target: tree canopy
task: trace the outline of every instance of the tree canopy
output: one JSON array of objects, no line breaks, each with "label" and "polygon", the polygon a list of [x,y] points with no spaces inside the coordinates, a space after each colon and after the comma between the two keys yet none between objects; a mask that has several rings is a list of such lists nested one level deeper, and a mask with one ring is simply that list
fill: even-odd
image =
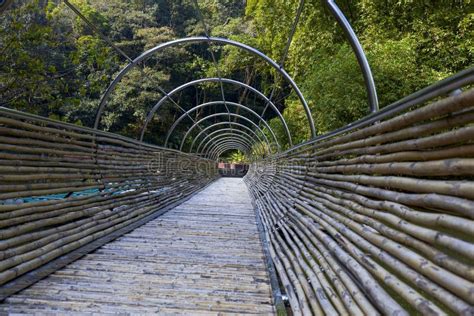
[{"label": "tree canopy", "polygon": [[[100,98],[111,81],[128,61],[112,49],[60,0],[19,0],[0,14],[0,105],[92,127]],[[471,0],[458,1],[340,0],[338,4],[353,26],[366,53],[373,72],[381,108],[419,89],[473,65],[474,47],[474,17]],[[135,138],[139,135],[146,114],[163,95],[159,88],[169,91],[189,81],[205,77],[223,76],[244,82],[269,95],[283,113],[296,143],[308,139],[310,135],[304,111],[295,94],[277,72],[259,59],[234,47],[202,44],[192,44],[173,47],[151,57],[126,75],[111,95],[99,128]],[[336,21],[321,1],[307,1],[283,66],[298,84],[309,103],[318,133],[323,134],[367,115],[369,108],[363,78],[353,52]],[[205,30],[193,0],[72,0],[73,4],[126,54],[132,58],[160,43],[187,36],[203,35]],[[257,48],[278,62],[282,59],[299,1],[251,0],[199,0],[198,4],[211,35],[236,40]],[[168,129],[181,114],[174,102],[168,101],[153,118],[145,135],[145,141],[162,145]],[[185,109],[206,102],[222,99],[219,83],[207,83],[181,91],[172,99]],[[225,100],[246,104],[260,114],[266,104],[246,89],[225,84]],[[289,145],[282,125],[273,112],[266,110],[265,115],[285,147]],[[222,104],[193,112],[196,121],[208,114],[226,111]],[[171,137],[171,146],[177,146],[189,124],[181,124]]]}]

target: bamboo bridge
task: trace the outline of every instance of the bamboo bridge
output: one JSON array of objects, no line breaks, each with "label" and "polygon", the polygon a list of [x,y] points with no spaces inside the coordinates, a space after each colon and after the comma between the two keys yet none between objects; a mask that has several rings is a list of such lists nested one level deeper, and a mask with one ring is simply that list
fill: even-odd
[{"label": "bamboo bridge", "polygon": [[[110,312],[151,313],[188,312],[192,314],[241,313],[270,314],[283,307],[282,292],[295,314],[382,314],[401,315],[409,313],[470,315],[473,311],[474,208],[473,157],[474,89],[459,95],[442,99],[353,131],[306,144],[252,163],[246,178],[219,178],[214,161],[107,133],[54,121],[3,108],[0,112],[1,200],[30,198],[20,203],[0,205],[1,297],[0,311],[10,313]],[[42,196],[75,192],[59,199],[46,199]]]},{"label": "bamboo bridge", "polygon": [[[370,115],[327,134],[318,134],[305,98],[283,66],[249,45],[209,35],[178,39],[158,45],[129,61],[103,94],[93,126],[85,127],[0,107],[0,314],[25,315],[103,314],[222,315],[259,314],[340,315],[474,315],[474,88],[474,68],[468,69],[379,109],[375,84],[360,43],[334,1],[325,1],[350,41],[365,79]],[[152,55],[171,47],[190,44],[230,45],[256,56],[279,73],[298,98],[307,119],[309,140],[295,145],[286,121],[270,97],[247,84],[222,76],[194,80],[165,93],[149,112],[138,136],[131,138],[100,130],[101,119],[114,88],[128,72]],[[225,100],[226,86],[238,86],[254,93],[281,122],[289,149],[284,149],[262,113],[256,113],[250,106]],[[181,111],[161,146],[144,142],[148,127],[164,102],[171,102]],[[220,84],[222,100],[182,108],[172,97],[180,91],[210,82]],[[218,170],[218,160],[225,152],[239,149],[252,158],[245,177],[222,177]],[[217,105],[226,110],[196,120],[193,111]],[[190,125],[178,144],[171,141],[179,123]],[[79,17],[90,23],[71,3],[64,1]],[[125,54],[99,33],[120,55]]]}]

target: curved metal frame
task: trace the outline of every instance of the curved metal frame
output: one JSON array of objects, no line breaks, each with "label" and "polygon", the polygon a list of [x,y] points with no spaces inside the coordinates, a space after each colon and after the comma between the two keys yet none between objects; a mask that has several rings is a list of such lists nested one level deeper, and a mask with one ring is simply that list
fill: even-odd
[{"label": "curved metal frame", "polygon": [[[189,87],[208,82],[214,82],[218,83],[221,82],[236,85],[249,90],[256,94],[265,101],[265,104],[269,105],[278,116],[283,125],[289,141],[290,147],[293,145],[292,140],[291,134],[285,119],[274,103],[261,92],[255,88],[249,85],[242,82],[231,79],[225,78],[203,78],[192,81],[186,83],[176,88],[171,91],[157,102],[149,112],[146,118],[140,134],[140,141],[143,141],[144,135],[148,125],[155,114],[165,102],[175,94]],[[227,103],[229,101],[224,101]]]},{"label": "curved metal frame", "polygon": [[235,141],[230,140],[217,145],[217,146],[213,151],[208,153],[208,158],[211,159],[217,159],[220,154],[219,151],[223,150],[224,149],[240,149],[248,154],[250,150],[250,149],[243,145]]},{"label": "curved metal frame", "polygon": [[204,146],[201,153],[205,153],[207,147],[212,148],[212,146],[218,142],[219,141],[221,141],[225,139],[238,139],[250,146],[251,149],[253,147],[253,143],[248,141],[247,139],[242,137],[242,135],[238,135],[229,133],[224,133],[226,134],[219,135],[217,139],[216,138],[214,143],[212,143],[208,142],[205,147]]},{"label": "curved metal frame", "polygon": [[[210,47],[213,42],[224,44],[232,45],[247,51],[263,59],[278,71],[290,84],[296,92],[305,109],[308,120],[310,124],[313,139],[317,139],[313,122],[309,108],[301,93],[293,80],[283,69],[283,63],[285,59],[294,34],[304,5],[304,0],[301,0],[297,11],[296,16],[283,56],[280,66],[267,56],[256,49],[244,44],[231,40],[220,38],[210,37],[207,31],[205,22],[201,15],[201,19],[205,28],[206,36],[185,38],[167,42],[159,45],[143,53],[133,60],[114,45],[114,43],[97,29],[94,24],[87,20],[77,8],[65,0],[65,3],[96,33],[113,48],[131,62],[121,70],[108,87],[101,99],[97,112],[93,129],[97,130],[103,110],[111,92],[114,90],[116,85],[127,72],[144,60],[150,55],[161,50],[181,43],[204,42],[208,42]],[[334,0],[327,0],[323,2],[334,16],[339,24],[342,28],[353,49],[363,74],[369,99],[369,102],[372,114],[378,114],[378,100],[375,85],[370,67],[362,47],[349,22],[339,8]],[[12,1],[8,0],[0,5],[0,12],[6,8]],[[218,81],[221,85],[221,91],[223,92],[221,75],[219,75]],[[161,92],[168,97],[168,95],[164,90],[160,88]],[[215,63],[215,58],[212,51],[210,52]],[[224,95],[222,100],[225,102]],[[140,140],[144,137],[142,134]],[[199,7],[196,3],[199,12]]]},{"label": "curved metal frame", "polygon": [[230,150],[239,150],[245,152],[243,149],[232,147],[228,147],[230,148],[225,148],[219,152],[214,155],[214,157],[210,158],[206,158],[217,162],[218,162],[221,155]]},{"label": "curved metal frame", "polygon": [[198,135],[194,138],[189,151],[187,152],[191,153],[191,152],[194,147],[195,143],[200,136],[208,130],[216,126],[223,125],[229,125],[229,124],[238,126],[243,128],[249,131],[258,138],[260,143],[266,143],[270,148],[270,144],[267,139],[266,141],[261,138],[260,137],[256,132],[247,126],[237,122],[217,122],[207,127],[200,131]]},{"label": "curved metal frame", "polygon": [[212,159],[216,159],[215,154],[221,149],[226,147],[230,147],[234,148],[234,146],[238,145],[238,148],[248,154],[250,152],[250,148],[247,147],[247,145],[241,143],[235,140],[227,140],[218,144],[212,149],[205,153],[206,158]]},{"label": "curved metal frame", "polygon": [[[263,153],[256,153],[253,148],[251,148],[245,153],[251,158],[252,156],[261,157],[259,158],[265,157],[265,154]],[[211,157],[207,154],[205,153],[201,153],[203,154],[199,154],[206,157]],[[208,158],[211,159],[213,158]]]},{"label": "curved metal frame", "polygon": [[226,101],[213,101],[205,103],[196,106],[187,111],[175,121],[168,131],[167,135],[165,140],[164,147],[167,147],[168,142],[171,135],[179,123],[193,112],[201,108],[214,105],[220,105],[222,104],[235,106],[239,108],[244,109],[251,113],[255,116],[261,121],[262,121],[265,126],[270,132],[273,138],[278,145],[278,147],[280,146],[277,138],[273,130],[265,120],[253,110],[246,106],[238,103]]},{"label": "curved metal frame", "polygon": [[226,152],[232,150],[238,150],[243,152],[246,153],[246,151],[241,148],[237,148],[233,146],[227,148],[225,148],[215,153],[212,158],[206,158],[217,162],[218,162],[220,157],[221,156]]},{"label": "curved metal frame", "polygon": [[310,140],[296,145],[282,153],[286,153],[301,148],[306,145],[311,144],[352,131],[356,129],[362,128],[388,117],[400,113],[408,108],[447,94],[454,90],[464,87],[468,85],[474,84],[474,67],[472,67],[459,72],[454,75],[444,79],[411,94],[389,105],[374,113],[372,113],[358,120],[348,124],[342,127],[316,137],[316,138]]},{"label": "curved metal frame", "polygon": [[217,142],[219,142],[230,139],[234,140],[238,140],[243,143],[251,147],[248,148],[252,148],[252,146],[253,144],[246,139],[241,137],[241,135],[232,134],[230,135],[222,135],[217,139],[216,139],[216,143],[211,143],[206,150],[206,148],[203,148],[202,153],[208,152],[207,151],[207,149],[211,149],[214,145],[218,144]]},{"label": "curved metal frame", "polygon": [[[248,137],[248,139],[253,141],[253,143],[257,144],[260,142],[255,139],[255,138],[244,131],[240,130],[241,129],[223,128],[224,129],[219,129],[208,134],[207,134],[199,144],[196,150],[197,153],[201,152],[200,151],[200,149],[205,141],[210,137],[216,134],[220,135],[220,133],[232,134],[236,132],[238,132],[247,137]],[[231,132],[233,133],[228,133]]]},{"label": "curved metal frame", "polygon": [[210,43],[216,43],[235,46],[248,52],[262,59],[271,66],[279,73],[281,74],[294,90],[303,106],[309,123],[312,137],[317,135],[310,109],[303,95],[294,81],[283,68],[270,58],[258,50],[252,47],[242,43],[228,39],[213,37],[198,36],[194,37],[183,38],[163,43],[143,53],[122,69],[111,83],[105,92],[100,102],[97,113],[94,125],[94,128],[97,129],[106,103],[110,95],[119,81],[123,78],[123,76],[149,56],[158,52],[166,48],[185,43],[199,43],[203,42]]},{"label": "curved metal frame", "polygon": [[[221,112],[223,113],[217,113],[209,115],[201,119],[192,125],[188,130],[182,139],[180,143],[180,151],[182,151],[185,141],[188,136],[194,128],[204,121],[214,117],[223,116],[232,116],[246,121],[253,125],[256,129],[260,131],[268,144],[269,146],[271,142],[269,142],[267,137],[263,131],[259,126],[249,119],[241,115],[233,113]],[[278,149],[280,149],[278,142],[277,145]],[[228,124],[230,122],[224,122]]]},{"label": "curved metal frame", "polygon": [[215,151],[209,159],[214,160],[218,160],[219,157],[225,152],[229,150],[240,150],[247,154],[248,155],[247,151],[243,148],[239,148],[234,145],[236,144],[227,144],[229,145],[224,145]]},{"label": "curved metal frame", "polygon": [[246,142],[239,138],[233,137],[226,137],[228,138],[223,138],[218,141],[220,142],[215,143],[205,152],[203,153],[207,155],[215,150],[219,145],[227,142],[230,141],[236,142],[241,144],[244,145],[248,146],[248,152],[250,152],[252,147],[251,144],[247,144]]},{"label": "curved metal frame", "polygon": [[359,41],[357,36],[343,13],[337,5],[334,0],[327,0],[324,2],[339,24],[343,30],[354,52],[364,78],[370,109],[372,113],[378,112],[379,108],[378,99],[375,84],[370,66],[367,59],[363,49]]},{"label": "curved metal frame", "polygon": [[[239,136],[243,139],[247,140],[252,146],[255,144],[255,140],[252,138],[247,134],[243,132],[242,134],[238,134],[231,132],[223,132],[225,133],[220,133],[212,140],[215,141],[216,141],[223,136]],[[203,152],[208,145],[212,142],[210,140],[206,142],[205,146],[202,147],[202,150],[198,151],[196,151],[198,154]]]}]

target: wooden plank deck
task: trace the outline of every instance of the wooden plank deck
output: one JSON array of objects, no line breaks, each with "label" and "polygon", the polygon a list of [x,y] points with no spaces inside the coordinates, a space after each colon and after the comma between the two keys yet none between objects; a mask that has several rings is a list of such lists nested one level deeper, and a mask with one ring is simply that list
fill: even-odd
[{"label": "wooden plank deck", "polygon": [[242,314],[274,314],[270,282],[259,237],[255,215],[247,189],[241,178],[221,178],[186,202],[154,220],[89,254],[6,300],[0,307],[0,314],[36,314],[47,315],[70,314],[186,314],[199,315]]}]

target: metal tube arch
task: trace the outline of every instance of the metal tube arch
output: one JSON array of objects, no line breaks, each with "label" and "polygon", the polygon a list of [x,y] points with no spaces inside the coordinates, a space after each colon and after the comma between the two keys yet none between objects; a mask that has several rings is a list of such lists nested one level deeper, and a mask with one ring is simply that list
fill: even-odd
[{"label": "metal tube arch", "polygon": [[368,99],[370,110],[373,114],[379,110],[378,98],[374,81],[371,69],[363,49],[359,41],[357,36],[354,31],[349,22],[334,0],[328,0],[324,2],[332,14],[336,19],[338,23],[343,30],[354,52],[364,78]]},{"label": "metal tube arch", "polygon": [[217,158],[216,153],[220,150],[224,148],[229,147],[242,150],[243,152],[248,153],[249,149],[244,145],[235,141],[231,140],[227,140],[227,141],[220,144],[216,145],[217,146],[211,150],[213,151],[206,152],[204,156],[209,159],[213,159]]},{"label": "metal tube arch", "polygon": [[226,152],[230,150],[237,150],[244,151],[243,149],[232,147],[228,147],[230,148],[225,148],[220,151],[215,153],[213,158],[208,158],[208,159],[216,161],[218,161],[220,156]]},{"label": "metal tube arch", "polygon": [[233,134],[229,133],[219,135],[215,140],[215,143],[210,142],[210,141],[203,147],[201,152],[199,153],[203,153],[206,152],[206,148],[208,147],[211,148],[213,144],[215,144],[219,141],[223,140],[224,139],[238,139],[250,146],[251,149],[253,144],[246,139],[247,138],[242,137],[242,135]]},{"label": "metal tube arch", "polygon": [[249,153],[251,150],[251,144],[248,144],[239,138],[233,137],[226,137],[228,138],[223,138],[219,140],[219,142],[212,145],[207,151],[203,152],[206,156],[207,155],[215,150],[221,144],[231,141],[242,144],[243,145],[248,146],[248,150],[245,152]]},{"label": "metal tube arch", "polygon": [[[91,30],[102,38],[102,40],[109,44],[115,51],[121,55],[131,63],[133,63],[133,59],[132,59],[123,51],[118,47],[106,36],[90,21],[84,16],[80,10],[68,1],[64,0],[64,3],[82,20],[88,25]],[[164,95],[168,96],[165,90],[159,85],[157,85],[158,90]],[[184,112],[185,110],[180,107],[172,98],[169,98],[176,106]],[[93,128],[97,129],[98,125]],[[100,122],[94,122],[98,124]],[[193,119],[190,117],[191,121]],[[97,121],[97,115],[96,118]]]},{"label": "metal tube arch", "polygon": [[249,152],[249,149],[245,146],[234,141],[228,141],[226,142],[221,144],[217,147],[211,152],[208,153],[208,155],[209,159],[213,159],[215,160],[220,155],[219,151],[223,150],[224,149],[228,150],[229,149],[239,149],[247,153]]},{"label": "metal tube arch", "polygon": [[201,108],[214,105],[225,104],[234,106],[240,108],[244,109],[255,116],[261,121],[262,121],[265,126],[270,132],[274,140],[278,147],[280,147],[278,140],[273,130],[265,120],[258,114],[250,108],[238,103],[226,101],[227,102],[221,101],[213,101],[205,103],[196,106],[187,111],[175,121],[168,131],[167,135],[165,140],[164,147],[167,147],[168,142],[171,135],[179,123],[188,116],[190,116],[190,113],[195,111]]},{"label": "metal tube arch", "polygon": [[[228,125],[228,122],[217,122],[207,127],[200,131],[198,135],[194,138],[189,151],[188,152],[190,153],[194,147],[195,143],[200,136],[208,130],[214,127],[222,125]],[[267,144],[270,149],[270,143],[267,141],[263,139],[253,130],[247,126],[237,122],[231,122],[232,125],[235,125],[245,129],[252,133],[259,140],[260,144],[265,143]]]},{"label": "metal tube arch", "polygon": [[[247,140],[239,135],[233,134],[223,135],[220,135],[218,139],[217,138],[215,143],[208,143],[206,144],[208,148],[207,149],[209,149],[215,145],[218,144],[218,140],[220,142],[224,140],[232,139],[239,140],[239,141],[244,143],[251,147],[252,147],[252,143]],[[206,149],[207,148],[202,148],[204,149],[200,152],[202,153],[206,152]]]},{"label": "metal tube arch", "polygon": [[436,82],[401,99],[389,105],[384,107],[378,111],[370,114],[358,120],[324,134],[305,142],[296,145],[282,153],[283,154],[296,150],[310,144],[314,144],[327,139],[362,128],[381,120],[400,113],[410,107],[415,106],[433,99],[437,97],[442,96],[462,87],[469,85],[474,84],[474,67],[472,67],[461,71],[452,76]]},{"label": "metal tube arch", "polygon": [[241,150],[247,153],[248,151],[249,153],[249,148],[245,145],[237,142],[233,140],[228,140],[226,141],[221,143],[217,145],[216,146],[213,150],[212,152],[208,152],[207,155],[212,156],[217,152],[220,150],[221,150],[226,147],[229,147]]},{"label": "metal tube arch", "polygon": [[[247,126],[240,123],[235,122],[231,122],[233,126],[234,125],[238,126],[245,129],[251,133],[257,138],[259,143],[266,143],[269,147],[270,145],[266,140],[261,138],[256,132]],[[196,141],[202,134],[211,128],[222,125],[227,125],[228,122],[217,122],[207,127],[201,131],[199,133],[193,140],[193,142],[189,151],[187,152],[191,153],[192,149],[193,148]],[[226,130],[224,129],[220,129],[217,131],[222,130]],[[237,129],[233,131],[240,130],[238,129]],[[228,128],[230,129],[228,130],[234,130],[232,129]]]},{"label": "metal tube arch", "polygon": [[243,149],[234,147],[228,147],[230,148],[225,148],[219,152],[215,153],[212,158],[206,158],[217,162],[219,161],[219,157],[227,151],[232,150],[237,150],[244,151]]},{"label": "metal tube arch", "polygon": [[[256,148],[258,149],[254,149],[254,147],[251,147],[248,152],[247,155],[252,156],[263,156],[265,155],[265,151],[264,147],[263,149]],[[206,150],[208,151],[204,152],[204,150],[200,153],[198,155],[206,156],[209,154],[207,154],[210,150],[211,148],[215,148],[216,144],[217,143],[212,143]],[[253,151],[256,150],[256,152]]]},{"label": "metal tube arch", "polygon": [[223,128],[225,129],[219,129],[208,134],[203,138],[196,149],[196,153],[200,153],[200,149],[205,141],[207,139],[213,135],[217,134],[221,135],[220,134],[224,132],[227,133],[230,131],[233,133],[236,132],[238,132],[246,136],[249,140],[253,141],[253,143],[258,144],[259,142],[251,135],[250,135],[244,131],[243,131],[239,129]]},{"label": "metal tube arch", "polygon": [[310,109],[304,97],[295,82],[287,72],[274,61],[266,55],[254,48],[245,44],[235,41],[223,38],[199,36],[194,37],[190,37],[173,40],[159,45],[146,51],[137,57],[120,71],[108,87],[105,92],[99,104],[94,125],[94,129],[97,129],[100,122],[100,119],[106,103],[112,92],[117,84],[123,77],[126,74],[149,56],[158,52],[166,48],[185,43],[199,43],[203,42],[212,43],[216,43],[234,46],[246,51],[262,59],[284,77],[293,89],[304,108],[310,128],[311,136],[314,137],[317,135]]},{"label": "metal tube arch", "polygon": [[[204,121],[214,117],[223,116],[229,116],[229,115],[246,121],[253,125],[262,135],[270,147],[270,143],[267,137],[263,131],[259,126],[249,119],[241,115],[233,113],[227,113],[221,112],[223,113],[217,113],[210,115],[207,116],[198,121],[190,127],[182,139],[180,145],[180,151],[182,151],[184,144],[185,141],[188,136],[194,128]],[[280,149],[278,144],[277,143],[278,149]],[[230,122],[226,122],[227,124]]]},{"label": "metal tube arch", "polygon": [[216,160],[225,152],[229,150],[240,150],[244,152],[245,154],[246,150],[244,148],[240,147],[241,148],[234,146],[237,144],[228,144],[230,145],[225,145],[218,149],[212,154],[212,158],[210,158],[208,159]]},{"label": "metal tube arch", "polygon": [[207,155],[211,153],[219,147],[226,143],[232,142],[240,144],[245,146],[248,150],[249,153],[251,150],[251,144],[248,144],[244,142],[240,139],[236,137],[234,137],[230,136],[232,137],[223,138],[218,141],[218,142],[211,144],[212,145],[208,148],[207,148],[205,152],[203,150],[202,154]]},{"label": "metal tube arch", "polygon": [[249,85],[239,81],[231,79],[225,78],[212,78],[203,78],[191,81],[184,84],[174,89],[160,99],[153,107],[149,112],[146,118],[140,134],[140,141],[143,141],[144,135],[146,131],[147,127],[151,120],[154,115],[160,108],[170,97],[186,88],[197,85],[202,83],[211,82],[221,82],[240,86],[251,91],[256,94],[265,101],[265,104],[270,106],[277,115],[282,123],[288,138],[289,143],[291,148],[292,144],[293,146],[291,134],[285,119],[274,103],[261,92],[257,89]]},{"label": "metal tube arch", "polygon": [[[240,134],[238,134],[242,139],[246,139],[252,146],[255,144],[255,140],[251,138],[248,134],[244,133]],[[228,136],[237,134],[233,132],[234,130],[232,132],[225,132],[217,134],[213,140],[214,141],[215,141],[223,136],[223,135]],[[212,142],[209,139],[202,148],[203,149],[195,152],[199,154]]]}]

